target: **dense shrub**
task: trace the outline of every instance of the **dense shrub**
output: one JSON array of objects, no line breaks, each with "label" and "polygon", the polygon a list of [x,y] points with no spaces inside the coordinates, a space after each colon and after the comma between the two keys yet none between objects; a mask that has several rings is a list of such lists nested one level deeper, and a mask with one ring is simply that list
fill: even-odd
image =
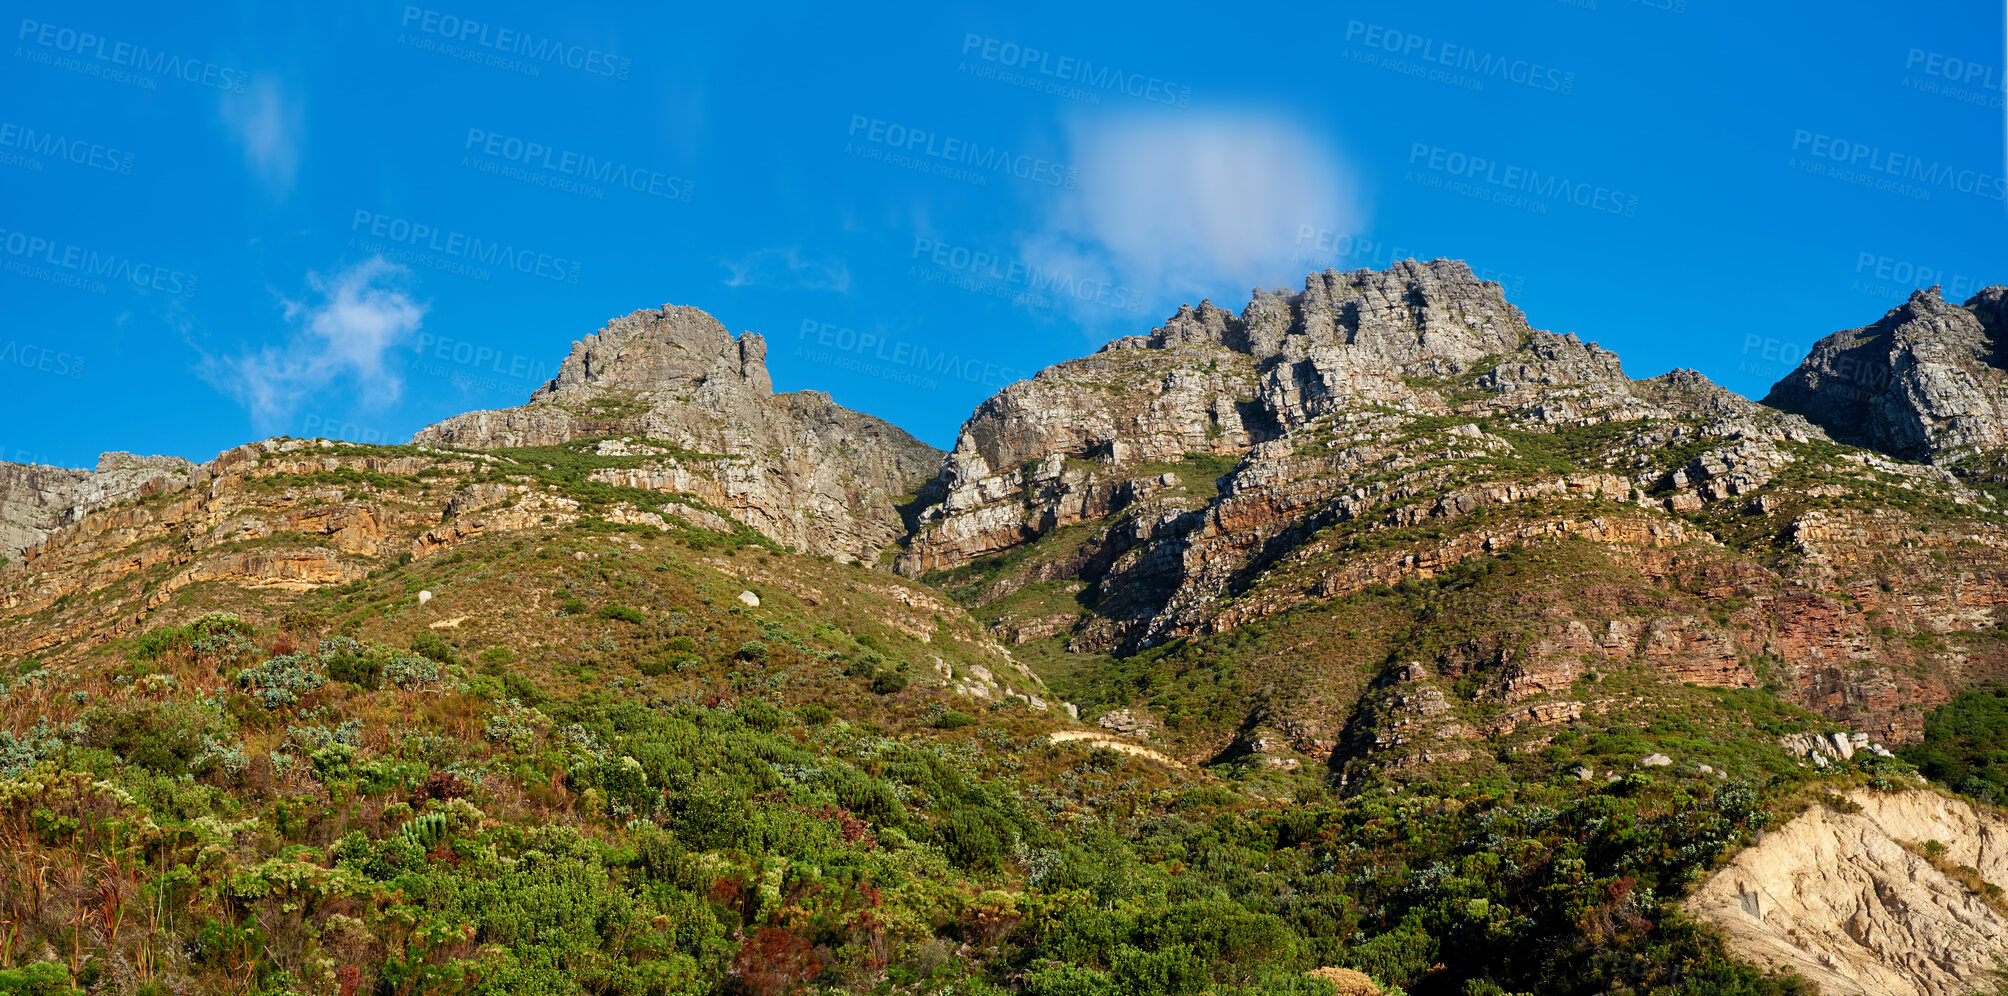
[{"label": "dense shrub", "polygon": [[617,620],[639,625],[647,623],[647,616],[639,610],[624,606],[611,604],[603,607],[595,613],[597,618],[608,620]]},{"label": "dense shrub", "polygon": [[311,655],[297,653],[275,657],[239,672],[236,679],[238,686],[257,698],[270,710],[297,703],[302,694],[321,687],[328,680],[320,661]]},{"label": "dense shrub", "polygon": [[1925,716],[1923,741],[1905,747],[1898,753],[1928,777],[1958,791],[1987,802],[1997,802],[2008,796],[2008,684],[1991,683],[1963,692]]},{"label": "dense shrub", "polygon": [[410,645],[412,652],[442,664],[457,665],[461,663],[459,656],[454,647],[436,633],[426,629],[413,636]]},{"label": "dense shrub", "polygon": [[83,991],[74,987],[69,970],[56,962],[35,962],[15,969],[0,969],[0,996],[83,996]]}]

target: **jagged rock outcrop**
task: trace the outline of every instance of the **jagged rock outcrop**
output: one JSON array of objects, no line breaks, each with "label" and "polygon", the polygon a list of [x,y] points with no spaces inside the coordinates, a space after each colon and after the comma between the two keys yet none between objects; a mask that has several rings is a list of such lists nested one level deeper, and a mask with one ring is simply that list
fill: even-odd
[{"label": "jagged rock outcrop", "polygon": [[1826,428],[1837,441],[1874,449],[1905,459],[1945,463],[2008,444],[2008,356],[2003,356],[2004,302],[2008,302],[2008,287],[1986,287],[1962,306],[1941,300],[1938,286],[1919,291],[1871,325],[1832,334],[1816,343],[1797,369],[1774,385],[1764,402],[1797,413]]},{"label": "jagged rock outcrop", "polygon": [[102,454],[95,469],[89,470],[0,462],[0,556],[15,557],[59,528],[76,521],[93,508],[186,486],[200,471],[192,462],[178,457],[141,456],[120,452]]},{"label": "jagged rock outcrop", "polygon": [[[1417,417],[1509,412],[1539,424],[1569,424],[1641,417],[1699,397],[1723,423],[1724,450],[1697,461],[1676,487],[1713,479],[1705,498],[1738,494],[1782,458],[1765,448],[1765,435],[1817,436],[1806,424],[1759,427],[1760,410],[1687,370],[1645,383],[1627,379],[1614,353],[1575,338],[1532,329],[1496,283],[1479,280],[1462,261],[1399,262],[1387,270],[1313,274],[1301,292],[1259,291],[1239,316],[1213,306],[1185,307],[1150,335],[1119,338],[1091,357],[1064,362],[999,392],[968,419],[935,484],[940,501],[921,510],[897,569],[915,575],[952,568],[1027,543],[1070,523],[1121,515],[1084,563],[1086,575],[1098,584],[1099,615],[1075,642],[1089,648],[1134,646],[1206,629],[1224,595],[1311,530],[1367,515],[1388,515],[1396,528],[1463,513],[1493,500],[1517,501],[1540,492],[1514,487],[1495,500],[1476,494],[1404,510],[1397,499],[1431,492],[1434,486],[1360,489],[1346,482],[1415,464],[1498,455],[1512,446],[1467,424],[1447,432],[1438,452],[1408,453],[1401,431]],[[1239,460],[1213,487],[1187,488],[1150,500],[1149,479],[1193,453]],[[1615,477],[1588,490],[1624,501],[1633,484]],[[1473,398],[1452,387],[1468,381]],[[1557,491],[1582,487],[1557,480]]]},{"label": "jagged rock outcrop", "polygon": [[765,363],[765,339],[749,331],[735,339],[715,318],[696,308],[669,306],[633,312],[576,342],[556,375],[519,408],[463,414],[420,431],[413,442],[479,449],[555,445],[593,437],[632,436],[668,444],[657,461],[607,483],[697,495],[777,542],[846,560],[871,561],[904,530],[896,504],[939,469],[941,452],[882,420],[844,408],[819,391],[775,395]]},{"label": "jagged rock outcrop", "polygon": [[[1982,881],[2008,888],[2008,819],[1925,790],[1894,793],[1855,791],[1848,798],[1860,811],[1844,813],[1818,805],[1738,854],[1688,899],[1688,910],[1723,929],[1732,952],[1761,966],[1792,968],[1827,993],[1858,993],[1867,996],[1956,996],[1993,990],[2008,956],[2008,915],[1945,870],[1966,866]],[[1943,848],[1936,862],[1925,854],[1929,841]]]},{"label": "jagged rock outcrop", "polygon": [[[1457,261],[1401,262],[1383,271],[1312,274],[1300,292],[1258,291],[1238,315],[1205,302],[1183,308],[1150,334],[1123,338],[999,391],[967,420],[896,563],[900,572],[962,584],[998,632],[1017,642],[1058,639],[1070,650],[1128,653],[1412,580],[1437,579],[1468,561],[1524,547],[1587,541],[1640,584],[1678,589],[1678,598],[1647,611],[1625,592],[1598,594],[1495,657],[1438,663],[1483,678],[1471,693],[1491,703],[1465,729],[1526,730],[1577,707],[1572,685],[1597,666],[1648,665],[1672,681],[1742,689],[1778,681],[1793,700],[1897,744],[1916,735],[1916,701],[1935,702],[1977,679],[2008,672],[2008,655],[1957,634],[1991,631],[2008,585],[2008,527],[1990,496],[1944,469],[1834,448],[1829,433],[1804,416],[1746,400],[1688,369],[1634,381],[1607,349],[1532,327],[1502,291]],[[1355,692],[1320,700],[1281,691],[1267,717],[1308,755],[1344,742]],[[1984,292],[1966,310],[1937,303],[1938,320],[1973,333],[2001,325],[2002,295]],[[1928,576],[1956,545],[1961,569],[1942,581]]]}]

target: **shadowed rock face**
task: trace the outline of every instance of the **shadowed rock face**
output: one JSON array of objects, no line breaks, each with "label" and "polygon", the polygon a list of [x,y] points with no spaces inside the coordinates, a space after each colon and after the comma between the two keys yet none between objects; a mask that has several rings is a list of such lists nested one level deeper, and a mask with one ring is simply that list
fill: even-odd
[{"label": "shadowed rock face", "polygon": [[1986,287],[1961,307],[1941,300],[1938,287],[1918,291],[1871,326],[1834,333],[1818,342],[1796,370],[1774,385],[1764,402],[1819,423],[1838,441],[1874,449],[1905,459],[1946,463],[2008,444],[2008,372],[2001,352],[2007,287]]},{"label": "shadowed rock face", "polygon": [[765,340],[751,331],[735,339],[716,319],[696,308],[669,306],[630,313],[576,343],[556,374],[522,407],[464,414],[420,431],[413,442],[479,448],[555,445],[577,439],[625,435],[665,442],[684,451],[618,483],[697,495],[780,543],[849,560],[873,560],[903,529],[896,503],[938,469],[941,452],[882,420],[844,408],[819,391],[775,395],[765,364]]}]

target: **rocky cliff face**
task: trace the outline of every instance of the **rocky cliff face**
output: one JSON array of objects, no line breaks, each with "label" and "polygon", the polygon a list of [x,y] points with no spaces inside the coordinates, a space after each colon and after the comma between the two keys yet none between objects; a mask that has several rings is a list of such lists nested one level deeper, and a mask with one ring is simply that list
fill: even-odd
[{"label": "rocky cliff face", "polygon": [[[1791,968],[1829,993],[1860,993],[1866,996],[1952,996],[1993,990],[2008,956],[2008,915],[1947,871],[1965,865],[1977,880],[2008,888],[2008,821],[2001,816],[1922,790],[1898,793],[1851,792],[1854,813],[1817,806],[1739,854],[1688,899],[1689,910],[1724,930],[1733,951],[1759,965]],[[1936,861],[1926,855],[1925,842],[1936,842],[1944,849]]]},{"label": "rocky cliff face", "polygon": [[[1472,645],[1436,651],[1431,689],[1460,702],[1428,756],[1468,755],[1476,741],[1612,705],[1573,687],[1597,672],[1639,666],[1676,681],[1737,688],[1777,682],[1791,699],[1896,742],[1916,732],[1916,704],[2008,668],[1989,639],[2008,594],[2008,532],[1991,496],[1941,471],[1843,447],[1806,417],[1744,400],[1689,370],[1635,382],[1607,349],[1532,327],[1495,284],[1476,279],[1462,262],[1442,260],[1310,277],[1301,292],[1259,292],[1238,315],[1202,302],[1158,327],[1004,389],[967,421],[897,566],[964,592],[1009,640],[1124,654],[1292,613],[1314,628],[1343,625],[1304,616],[1409,581],[1429,581],[1514,550],[1587,547],[1583,571],[1609,571],[1607,587],[1545,577],[1538,605],[1506,590],[1416,634],[1471,625]],[[1386,734],[1352,675],[1378,672],[1403,644],[1367,641],[1321,670],[1279,668],[1243,727],[1281,729],[1305,755],[1377,751],[1410,739]],[[2000,294],[1984,293],[1970,310],[1916,302],[1942,325],[1973,332],[1998,319]],[[1951,585],[1931,578],[1956,559]]]},{"label": "rocky cliff face", "polygon": [[939,468],[941,453],[882,420],[843,408],[818,391],[775,395],[765,364],[765,339],[749,331],[736,339],[715,318],[695,308],[669,306],[630,313],[576,343],[557,374],[522,407],[465,414],[422,430],[413,442],[479,449],[556,445],[596,437],[631,436],[676,450],[609,483],[697,495],[779,543],[848,560],[871,561],[904,530],[896,504]]},{"label": "rocky cliff face", "polygon": [[2008,444],[2008,357],[2003,357],[2004,301],[2008,301],[2008,288],[1988,287],[1961,306],[1943,301],[1935,287],[1918,291],[1871,326],[1835,333],[1817,342],[1797,370],[1779,382],[1764,399],[1767,404],[1801,414],[1825,428],[1839,441],[1881,451],[1904,459],[1948,463]]},{"label": "rocky cliff face", "polygon": [[75,522],[96,507],[184,486],[200,474],[194,464],[183,458],[157,456],[143,457],[127,453],[103,453],[94,471],[0,462],[0,556],[15,557],[62,526]]}]

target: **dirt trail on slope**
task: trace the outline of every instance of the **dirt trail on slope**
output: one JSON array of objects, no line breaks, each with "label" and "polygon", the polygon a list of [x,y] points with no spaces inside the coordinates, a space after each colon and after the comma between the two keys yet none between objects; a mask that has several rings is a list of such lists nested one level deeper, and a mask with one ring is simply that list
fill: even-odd
[{"label": "dirt trail on slope", "polygon": [[1724,929],[1736,954],[1758,965],[1790,967],[1818,985],[1825,996],[1951,996],[1996,991],[1996,969],[2008,968],[2008,919],[1965,886],[1902,845],[1937,840],[1947,847],[1942,859],[1977,870],[1984,879],[2008,889],[2008,818],[1923,790],[1887,794],[1860,790],[1848,796],[1862,808],[1852,815],[1817,806],[1740,853],[1687,900],[1689,912]]},{"label": "dirt trail on slope", "polygon": [[1155,761],[1176,768],[1184,768],[1182,763],[1160,752],[1122,741],[1101,733],[1092,731],[1059,731],[1048,735],[1049,740],[1056,743],[1063,742],[1085,741],[1095,746],[1105,747],[1118,752]]}]

